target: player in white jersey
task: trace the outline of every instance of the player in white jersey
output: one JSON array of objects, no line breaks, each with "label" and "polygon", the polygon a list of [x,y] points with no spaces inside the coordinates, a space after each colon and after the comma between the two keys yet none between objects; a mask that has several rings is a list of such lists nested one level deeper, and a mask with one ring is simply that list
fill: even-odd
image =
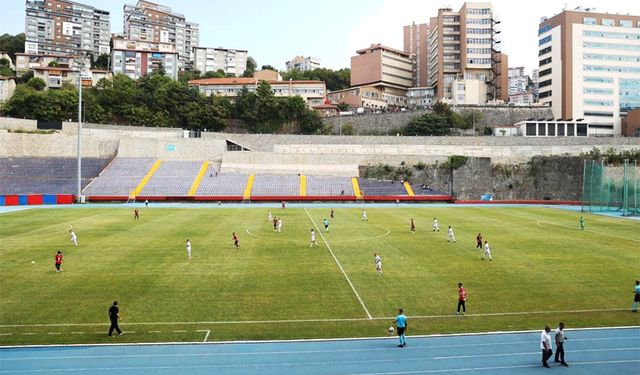
[{"label": "player in white jersey", "polygon": [[310,247],[314,246],[312,245],[319,246],[316,240],[316,235],[313,229],[311,229],[311,236]]},{"label": "player in white jersey", "polygon": [[363,208],[362,213],[362,221],[368,221],[368,218],[365,210]]},{"label": "player in white jersey", "polygon": [[283,222],[281,218],[278,218],[277,223],[277,231],[280,232],[281,232],[282,227],[283,223]]},{"label": "player in white jersey", "polygon": [[449,226],[448,229],[448,238],[447,242],[456,242],[455,236],[453,230],[451,226]]},{"label": "player in white jersey", "polygon": [[374,253],[374,261],[376,268],[376,270],[379,276],[383,276],[382,265],[382,261],[380,256],[376,253]]},{"label": "player in white jersey", "polygon": [[191,255],[191,251],[192,249],[191,244],[189,239],[187,239],[186,242],[186,249],[189,262],[190,261],[192,257]]},{"label": "player in white jersey", "polygon": [[74,246],[78,246],[77,240],[77,236],[75,232],[72,230],[70,230],[70,241]]},{"label": "player in white jersey", "polygon": [[484,254],[481,259],[484,260],[486,256],[487,257],[488,257],[491,262],[492,260],[492,259],[490,247],[488,243],[489,242],[485,240],[484,247]]},{"label": "player in white jersey", "polygon": [[435,231],[440,231],[439,226],[437,218],[434,217],[432,225],[432,230]]},{"label": "player in white jersey", "polygon": [[271,211],[269,211],[268,214],[268,221],[271,222],[273,221],[273,219]]}]

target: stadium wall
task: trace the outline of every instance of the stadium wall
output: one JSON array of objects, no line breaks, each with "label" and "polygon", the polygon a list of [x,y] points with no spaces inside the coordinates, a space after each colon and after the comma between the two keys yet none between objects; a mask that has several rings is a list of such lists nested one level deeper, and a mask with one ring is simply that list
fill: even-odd
[{"label": "stadium wall", "polygon": [[[16,133],[4,133],[0,132],[0,157],[72,157],[77,155],[77,137],[61,134],[38,134]],[[100,139],[93,137],[84,137],[82,140],[82,153],[85,157],[108,158],[112,157],[116,154],[118,146],[118,139]]]},{"label": "stadium wall", "polygon": [[23,130],[30,131],[37,130],[37,120],[22,119],[6,117],[0,117],[0,129],[9,130]]}]

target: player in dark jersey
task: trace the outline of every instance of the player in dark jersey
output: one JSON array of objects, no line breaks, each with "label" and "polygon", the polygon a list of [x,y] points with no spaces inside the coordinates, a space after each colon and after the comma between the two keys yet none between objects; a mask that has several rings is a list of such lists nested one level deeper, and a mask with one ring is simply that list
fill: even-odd
[{"label": "player in dark jersey", "polygon": [[57,253],[55,256],[55,264],[56,272],[62,272],[61,265],[63,261],[63,254],[60,252],[62,251],[57,251]]},{"label": "player in dark jersey", "polygon": [[235,232],[232,234],[233,238],[232,236],[234,243],[235,247],[238,248],[240,247],[239,243],[239,239],[236,233]]},{"label": "player in dark jersey", "polygon": [[411,218],[410,225],[410,229],[412,233],[415,233],[416,231],[415,222],[414,224],[414,220],[415,219]]},{"label": "player in dark jersey", "polygon": [[483,246],[483,238],[481,234],[482,233],[478,233],[476,238],[477,242],[476,249],[478,249],[482,250]]},{"label": "player in dark jersey", "polygon": [[134,220],[138,220],[139,218],[139,211],[138,209],[134,209]]}]

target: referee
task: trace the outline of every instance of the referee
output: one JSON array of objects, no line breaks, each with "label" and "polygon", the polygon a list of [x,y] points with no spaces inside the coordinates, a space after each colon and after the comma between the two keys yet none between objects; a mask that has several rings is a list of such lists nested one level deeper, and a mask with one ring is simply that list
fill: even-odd
[{"label": "referee", "polygon": [[399,343],[398,347],[402,347],[406,346],[405,332],[407,327],[407,317],[403,314],[403,309],[399,309],[399,312],[397,317],[396,315],[395,322],[396,326],[400,344]]},{"label": "referee", "polygon": [[118,334],[118,336],[122,335],[123,333],[119,327],[118,325],[119,315],[118,301],[116,300],[115,300],[110,308],[108,313],[111,324],[108,334],[108,336],[112,336],[113,331],[115,330]]}]

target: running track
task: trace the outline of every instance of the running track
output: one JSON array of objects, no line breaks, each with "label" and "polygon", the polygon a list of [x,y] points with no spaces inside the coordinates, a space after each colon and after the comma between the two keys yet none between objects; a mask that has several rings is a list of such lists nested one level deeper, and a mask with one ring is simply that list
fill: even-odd
[{"label": "running track", "polygon": [[363,375],[476,373],[487,374],[538,374],[542,373],[583,374],[640,374],[640,327],[611,329],[567,330],[566,359],[570,367],[560,367],[551,361],[552,369],[545,369],[540,366],[539,332],[413,337],[409,336],[406,348],[396,348],[397,340],[390,338],[343,340],[231,343],[134,345],[64,346],[0,348],[0,374],[151,374],[155,375],[174,374],[302,374],[306,375],[325,374]]}]

